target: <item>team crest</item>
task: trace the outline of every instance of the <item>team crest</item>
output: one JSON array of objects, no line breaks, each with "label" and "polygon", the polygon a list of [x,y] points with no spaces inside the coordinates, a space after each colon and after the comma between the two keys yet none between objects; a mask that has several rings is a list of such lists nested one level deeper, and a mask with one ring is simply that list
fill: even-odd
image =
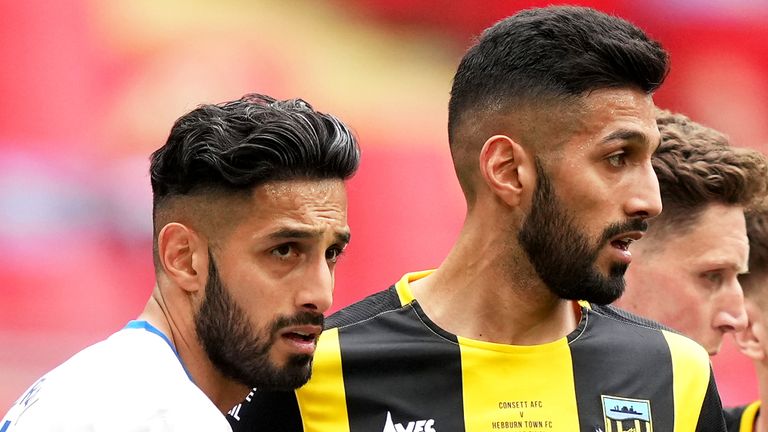
[{"label": "team crest", "polygon": [[633,399],[601,395],[605,425],[605,432],[652,432],[653,429],[650,408],[650,401],[646,400]]}]

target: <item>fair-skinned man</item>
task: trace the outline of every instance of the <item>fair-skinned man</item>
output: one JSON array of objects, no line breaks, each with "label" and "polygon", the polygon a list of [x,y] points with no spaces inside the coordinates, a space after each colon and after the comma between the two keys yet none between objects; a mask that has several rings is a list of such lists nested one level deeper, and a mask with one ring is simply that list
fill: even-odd
[{"label": "fair-skinned man", "polygon": [[746,224],[750,247],[749,258],[749,273],[740,275],[739,280],[744,292],[744,300],[748,321],[746,328],[735,334],[735,338],[742,352],[753,361],[758,382],[759,400],[744,406],[730,408],[726,410],[729,431],[738,432],[768,432],[768,416],[760,415],[761,401],[768,399],[768,210],[767,201],[746,213]]},{"label": "fair-skinned man", "polygon": [[654,157],[654,164],[659,180],[664,211],[660,216],[650,221],[648,236],[633,247],[634,262],[627,272],[627,290],[615,305],[659,322],[697,341],[713,356],[718,352],[725,334],[743,330],[747,322],[738,276],[748,271],[749,247],[743,211],[765,193],[767,172],[764,157],[756,151],[730,147],[726,137],[679,114],[661,111],[657,117],[663,143]]},{"label": "fair-skinned man", "polygon": [[254,391],[231,415],[235,431],[481,431],[498,430],[559,431],[723,431],[724,423],[706,352],[689,339],[642,322],[607,305],[623,292],[624,272],[632,259],[628,245],[644,236],[646,220],[661,212],[661,200],[650,158],[660,142],[652,94],[666,77],[667,53],[633,24],[588,8],[550,7],[522,11],[487,28],[462,59],[454,77],[448,116],[449,143],[456,173],[467,203],[466,220],[452,250],[436,270],[406,274],[398,283],[332,315],[319,343],[311,381],[295,393]]},{"label": "fair-skinned man", "polygon": [[203,105],[177,120],[165,145],[152,155],[150,171],[153,193],[155,287],[143,312],[118,333],[82,351],[37,381],[0,422],[2,432],[41,431],[231,431],[223,414],[246,395],[251,387],[279,390],[294,389],[308,381],[316,343],[323,326],[323,313],[330,307],[336,261],[349,240],[345,181],[358,167],[359,149],[349,130],[335,117],[317,112],[302,100],[279,101],[256,94],[219,105]]}]

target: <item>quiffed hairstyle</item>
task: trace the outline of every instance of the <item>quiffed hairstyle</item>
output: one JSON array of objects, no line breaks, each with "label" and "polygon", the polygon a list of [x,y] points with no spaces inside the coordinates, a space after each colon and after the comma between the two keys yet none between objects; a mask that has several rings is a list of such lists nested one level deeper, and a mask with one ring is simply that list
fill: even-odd
[{"label": "quiffed hairstyle", "polygon": [[583,95],[592,90],[617,87],[636,87],[649,94],[660,86],[668,73],[668,55],[659,43],[649,39],[643,31],[627,21],[584,7],[559,6],[524,10],[497,23],[484,31],[475,45],[470,48],[461,61],[454,78],[449,105],[449,140],[452,149],[456,144],[455,135],[464,122],[473,122],[477,115],[494,111],[510,111],[519,104],[532,103],[544,99],[564,99]]},{"label": "quiffed hairstyle", "polygon": [[299,178],[314,179],[349,178],[359,166],[360,151],[355,138],[348,127],[334,116],[317,112],[306,102],[300,99],[280,101],[261,94],[249,94],[238,100],[215,105],[203,105],[176,120],[165,145],[152,154],[150,169],[154,209],[169,197],[189,194],[201,189],[206,189],[235,192],[246,191],[266,182]]},{"label": "quiffed hairstyle", "polygon": [[760,294],[768,292],[768,202],[764,201],[746,213],[746,220],[747,234],[749,241],[749,273],[739,275],[739,281],[742,286],[745,297],[755,298],[759,304],[764,305],[768,303],[768,299]]},{"label": "quiffed hairstyle", "polygon": [[679,233],[694,226],[698,216],[708,205],[716,203],[750,208],[764,198],[767,189],[768,167],[765,157],[757,151],[742,148],[730,147],[727,139],[723,134],[692,121],[684,115],[660,110],[657,114],[657,122],[661,136],[661,143],[652,161],[659,182],[663,208],[661,215],[650,221],[651,230],[663,229]]},{"label": "quiffed hairstyle", "polygon": [[253,188],[270,181],[297,179],[346,179],[353,175],[359,164],[360,152],[356,139],[347,126],[334,116],[314,111],[310,104],[300,99],[280,101],[261,94],[248,94],[238,100],[215,105],[203,105],[176,120],[165,145],[151,155],[150,175],[153,194],[154,256],[157,269],[157,237],[161,228],[158,221],[159,215],[176,198],[198,194],[215,194],[227,196],[249,194]]}]

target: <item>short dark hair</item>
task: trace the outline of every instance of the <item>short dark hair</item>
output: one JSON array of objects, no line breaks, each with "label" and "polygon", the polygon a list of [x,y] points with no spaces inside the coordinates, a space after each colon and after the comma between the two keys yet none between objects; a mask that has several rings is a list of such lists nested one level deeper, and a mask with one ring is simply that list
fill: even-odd
[{"label": "short dark hair", "polygon": [[749,297],[757,300],[759,304],[764,305],[768,302],[768,298],[763,298],[761,294],[768,291],[768,250],[768,202],[763,202],[759,205],[755,206],[750,210],[746,212],[746,220],[747,234],[749,241],[749,273],[739,275],[739,280],[742,286],[745,297]]},{"label": "short dark hair", "polygon": [[625,20],[586,7],[554,6],[543,8],[527,9],[500,21],[484,31],[475,45],[471,47],[462,59],[454,78],[449,105],[449,141],[453,149],[456,129],[461,127],[465,115],[492,111],[513,109],[517,104],[534,102],[543,98],[565,99],[603,88],[636,87],[650,94],[662,84],[668,72],[668,55],[658,42],[652,40],[641,30]]},{"label": "short dark hair", "polygon": [[661,215],[650,221],[651,231],[657,230],[681,232],[695,225],[697,217],[710,203],[739,206],[748,209],[764,197],[767,186],[768,167],[765,157],[755,150],[731,147],[726,136],[712,129],[692,121],[686,116],[659,109],[656,116],[661,138],[660,146],[651,160],[659,182],[663,209]]},{"label": "short dark hair", "polygon": [[168,197],[188,194],[202,188],[236,192],[250,189],[266,182],[299,178],[315,179],[348,178],[355,172],[359,164],[360,152],[356,139],[348,127],[336,117],[315,111],[310,104],[300,99],[282,101],[260,94],[248,94],[237,100],[214,105],[210,104],[202,105],[181,117],[175,122],[165,145],[152,154],[150,169],[154,208]]},{"label": "short dark hair", "polygon": [[202,105],[181,117],[175,123],[165,144],[151,155],[150,171],[153,194],[154,255],[156,270],[159,269],[157,239],[161,225],[167,221],[163,211],[171,208],[178,198],[203,195],[207,198],[248,196],[255,187],[268,182],[297,179],[317,180],[334,179],[348,180],[359,167],[360,151],[356,138],[348,127],[336,117],[315,111],[310,104],[300,99],[294,99],[281,101],[261,94],[248,94],[237,100],[214,105],[210,104]]}]

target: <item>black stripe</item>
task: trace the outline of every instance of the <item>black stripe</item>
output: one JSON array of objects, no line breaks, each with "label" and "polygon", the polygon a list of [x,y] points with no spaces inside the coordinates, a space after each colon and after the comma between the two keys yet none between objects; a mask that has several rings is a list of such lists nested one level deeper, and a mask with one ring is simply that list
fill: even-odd
[{"label": "black stripe", "polygon": [[435,431],[457,430],[457,425],[464,425],[463,414],[460,350],[456,340],[447,339],[427,326],[412,305],[384,313],[361,323],[340,328],[339,333],[347,404],[351,432],[383,431],[387,420],[387,412],[391,414],[393,424],[400,423],[407,431],[409,422],[434,421],[431,426]]},{"label": "black stripe", "polygon": [[[570,344],[573,361],[574,380],[577,404],[580,418],[580,430],[587,431],[605,430],[605,422],[601,395],[650,401],[652,426],[655,431],[672,431],[674,423],[674,398],[672,384],[673,380],[671,356],[666,340],[660,331],[639,325],[628,324],[589,310],[585,332]],[[653,365],[653,370],[648,369],[648,365]]]},{"label": "black stripe", "polygon": [[250,401],[243,401],[237,414],[239,421],[230,415],[226,416],[234,432],[278,431],[285,432],[291,431],[302,432],[303,428],[298,405],[294,392],[275,392],[255,391],[250,397]]}]

